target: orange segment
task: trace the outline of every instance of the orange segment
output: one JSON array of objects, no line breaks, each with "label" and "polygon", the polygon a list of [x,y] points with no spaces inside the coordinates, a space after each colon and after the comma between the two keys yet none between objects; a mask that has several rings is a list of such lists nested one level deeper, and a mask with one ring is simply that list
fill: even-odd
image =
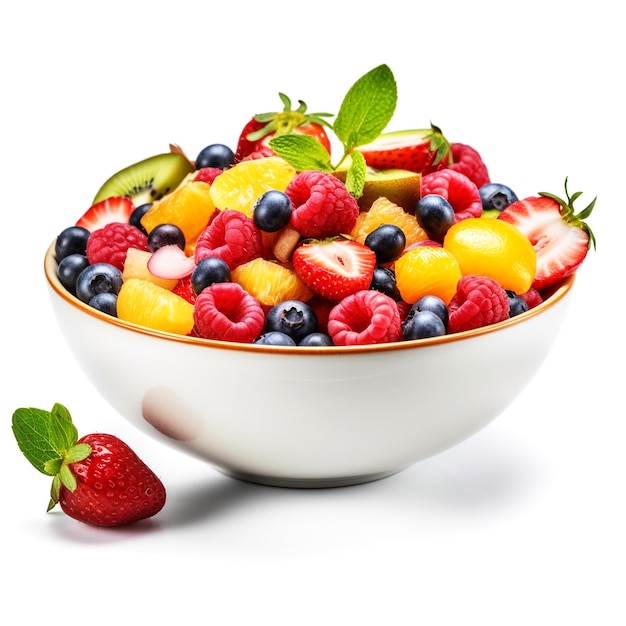
[{"label": "orange segment", "polygon": [[193,305],[174,293],[149,281],[136,278],[131,278],[123,283],[118,295],[117,306],[117,313],[119,319],[152,329],[161,331],[186,335],[190,333],[194,326],[193,313]]},{"label": "orange segment", "polygon": [[407,247],[415,243],[427,240],[428,236],[418,223],[415,216],[405,211],[403,208],[384,197],[380,197],[374,201],[369,211],[360,213],[356,223],[350,235],[358,241],[363,243],[368,234],[383,224],[393,224],[399,227],[405,234]]},{"label": "orange segment", "polygon": [[141,223],[148,233],[159,224],[169,223],[178,226],[183,232],[188,243],[195,241],[207,224],[215,209],[208,182],[194,181],[188,176],[174,191],[155,202],[142,218]]},{"label": "orange segment", "polygon": [[501,220],[492,219],[470,218],[461,221],[451,227],[444,238],[444,248],[455,256],[464,275],[473,274],[490,277],[500,283],[503,288],[521,294],[527,292],[534,279],[536,268],[536,253],[530,241],[514,226]]},{"label": "orange segment", "polygon": [[424,295],[434,295],[440,297],[447,305],[456,292],[457,284],[462,275],[458,262],[453,255],[442,247],[424,245],[416,247],[406,252],[396,261],[394,266],[397,285],[403,300],[411,305]]},{"label": "orange segment", "polygon": [[250,294],[254,296],[262,305],[273,306],[285,300],[292,299],[303,301],[309,300],[313,295],[309,288],[303,283],[293,270],[273,261],[258,258],[239,266],[231,271],[231,278]]},{"label": "orange segment", "polygon": [[296,173],[295,169],[282,159],[278,157],[265,157],[267,158],[254,159],[243,161],[226,170],[215,179],[211,186],[211,196],[216,207],[221,210],[229,208],[241,211],[252,218],[252,208],[257,199],[265,192],[271,189],[283,191]]}]

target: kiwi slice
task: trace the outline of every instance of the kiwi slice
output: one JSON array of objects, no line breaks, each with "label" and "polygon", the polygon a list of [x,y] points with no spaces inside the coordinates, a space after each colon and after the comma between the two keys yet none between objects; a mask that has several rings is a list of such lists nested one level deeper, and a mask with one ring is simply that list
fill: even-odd
[{"label": "kiwi slice", "polygon": [[136,207],[144,204],[151,203],[159,199],[177,187],[184,178],[195,169],[193,164],[182,154],[175,152],[170,152],[153,156],[138,162],[121,170],[109,178],[102,186],[93,200],[93,204],[113,196],[128,196]]}]

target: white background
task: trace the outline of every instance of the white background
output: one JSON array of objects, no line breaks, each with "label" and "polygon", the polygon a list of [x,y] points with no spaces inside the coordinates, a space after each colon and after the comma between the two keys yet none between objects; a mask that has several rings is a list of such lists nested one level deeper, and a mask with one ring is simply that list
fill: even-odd
[{"label": "white background", "polygon": [[[16,615],[19,624],[87,618],[92,624],[172,623],[251,624],[482,624],[487,625],[624,624],[625,490],[623,233],[624,223],[624,46],[616,2],[396,2],[203,2],[59,2],[4,3],[0,21],[1,127],[2,323],[1,452],[3,495],[0,501],[3,582],[0,621]],[[193,157],[209,142],[235,143],[241,126],[254,113],[276,108],[278,90],[308,102],[310,109],[335,112],[353,80],[382,62],[390,65],[399,85],[399,104],[389,130],[440,125],[450,140],[468,143],[480,150],[494,180],[510,184],[522,197],[542,191],[561,192],[567,175],[571,191],[583,190],[580,206],[599,195],[591,221],[599,243],[581,268],[568,317],[544,367],[515,403],[486,429],[453,449],[377,483],[335,490],[284,490],[236,482],[196,460],[141,436],[100,398],[69,355],[52,316],[42,272],[43,253],[54,237],[86,209],[105,176],[178,142]],[[13,410],[23,405],[50,408],[56,400],[69,406],[80,432],[109,431],[126,440],[163,479],[169,493],[165,509],[151,521],[129,529],[99,530],[75,522],[58,511],[46,515],[49,481],[22,458],[9,427]]]}]

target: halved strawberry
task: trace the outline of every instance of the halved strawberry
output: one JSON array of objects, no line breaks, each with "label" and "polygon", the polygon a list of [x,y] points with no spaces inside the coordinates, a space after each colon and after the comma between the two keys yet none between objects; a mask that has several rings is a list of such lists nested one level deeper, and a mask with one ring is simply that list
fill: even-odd
[{"label": "halved strawberry", "polygon": [[131,199],[125,196],[113,196],[99,202],[91,206],[76,223],[77,226],[81,226],[92,232],[110,223],[115,222],[128,223],[131,215],[135,208]]},{"label": "halved strawberry", "polygon": [[305,242],[294,250],[292,261],[294,269],[304,284],[316,294],[331,300],[339,300],[360,290],[368,289],[371,283],[376,263],[376,256],[372,249],[357,241],[340,238],[329,239],[329,240]]},{"label": "halved strawberry", "polygon": [[398,131],[383,133],[371,143],[357,148],[363,155],[368,166],[381,170],[398,168],[420,173],[428,173],[447,166],[452,163],[450,144],[438,127],[431,124],[431,128],[425,129]]},{"label": "halved strawberry", "polygon": [[595,238],[591,230],[584,220],[588,218],[596,202],[596,198],[584,209],[576,215],[573,205],[582,192],[575,192],[571,197],[568,191],[566,178],[565,183],[566,201],[548,192],[540,192],[538,197],[531,197],[514,202],[502,211],[498,218],[514,225],[531,241],[537,256],[537,266],[535,278],[531,286],[537,289],[543,289],[574,273],[583,262],[591,246],[595,247]]},{"label": "halved strawberry", "polygon": [[270,112],[255,115],[243,128],[239,137],[235,155],[236,162],[246,159],[267,157],[276,155],[269,146],[269,142],[273,137],[292,133],[309,135],[317,138],[330,154],[331,144],[324,128],[331,125],[324,119],[332,114],[326,113],[306,113],[307,105],[300,100],[297,110],[292,110],[291,100],[284,93],[278,93],[284,107],[282,112]]}]

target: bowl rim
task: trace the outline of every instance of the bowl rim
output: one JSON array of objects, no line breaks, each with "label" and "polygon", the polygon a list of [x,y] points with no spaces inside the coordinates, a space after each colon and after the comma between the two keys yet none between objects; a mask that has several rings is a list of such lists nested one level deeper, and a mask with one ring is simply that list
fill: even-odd
[{"label": "bowl rim", "polygon": [[540,304],[526,312],[512,318],[476,329],[431,338],[351,346],[280,346],[231,342],[177,334],[153,329],[124,321],[97,310],[85,303],[65,289],[58,278],[56,270],[58,264],[55,251],[56,237],[50,245],[44,257],[44,272],[49,288],[69,305],[90,316],[111,325],[127,331],[168,341],[195,346],[200,348],[257,353],[272,353],[305,356],[316,355],[335,356],[339,354],[362,354],[426,348],[436,345],[461,341],[495,333],[501,330],[522,324],[550,309],[564,298],[572,290],[576,277],[575,273],[565,278],[548,290],[549,295]]}]

